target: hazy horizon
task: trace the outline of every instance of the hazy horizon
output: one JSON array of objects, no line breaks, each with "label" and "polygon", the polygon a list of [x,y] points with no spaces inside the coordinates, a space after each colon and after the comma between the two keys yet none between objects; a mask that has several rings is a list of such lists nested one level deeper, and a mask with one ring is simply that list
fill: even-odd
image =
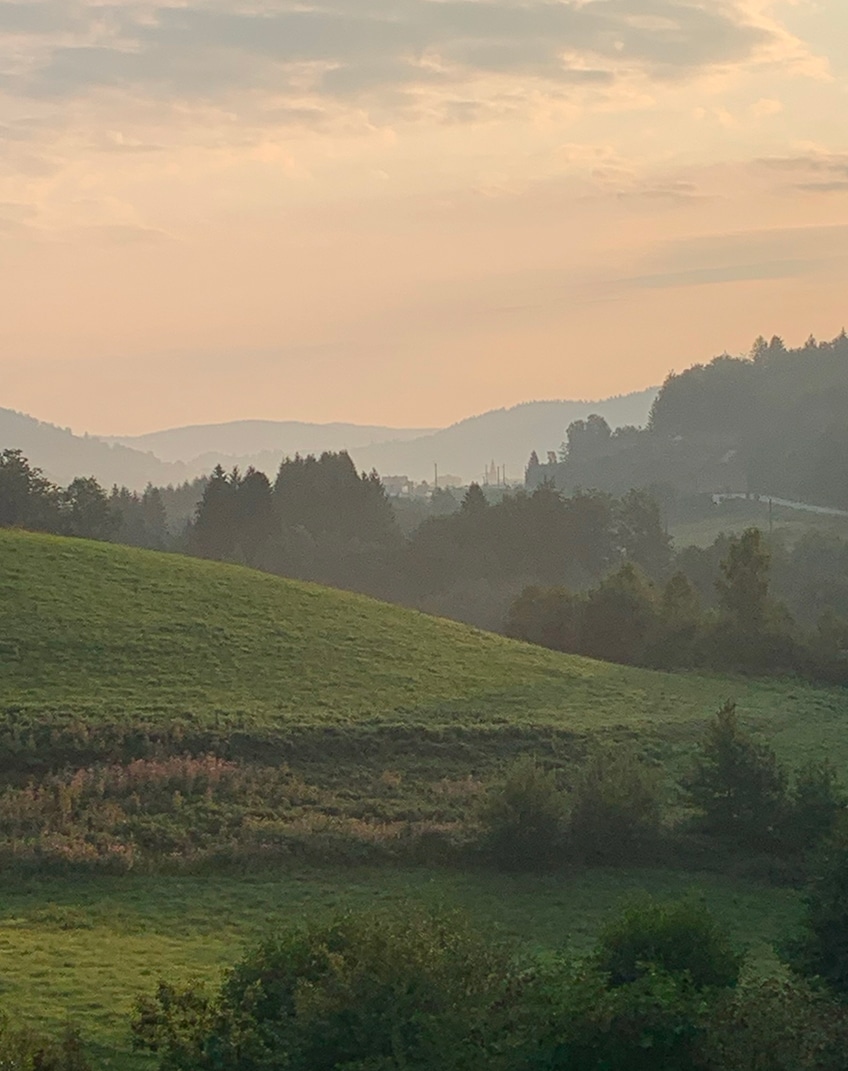
[{"label": "hazy horizon", "polygon": [[843,327],[848,273],[848,133],[842,120],[848,87],[848,5],[835,0],[368,0],[262,1],[35,0],[0,4],[0,268],[7,305],[0,331],[2,405],[78,431],[125,436],[192,424],[262,419],[442,428],[468,416],[538,398],[599,399],[635,391],[722,352],[745,353],[758,334],[778,334],[796,346],[810,333],[830,339]]}]

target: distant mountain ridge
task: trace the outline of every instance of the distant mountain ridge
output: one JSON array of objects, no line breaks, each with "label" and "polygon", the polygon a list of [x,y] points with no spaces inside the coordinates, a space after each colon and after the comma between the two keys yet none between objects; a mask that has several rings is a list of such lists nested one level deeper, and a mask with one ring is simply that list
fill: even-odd
[{"label": "distant mountain ridge", "polygon": [[485,467],[492,462],[506,470],[507,479],[520,479],[532,449],[544,459],[547,450],[559,448],[569,423],[597,412],[613,426],[644,425],[659,388],[650,389],[596,401],[555,400],[527,402],[469,417],[444,429],[399,429],[348,424],[309,424],[293,421],[244,421],[170,429],[141,436],[110,439],[125,446],[150,450],[165,461],[184,464],[192,477],[207,472],[219,462],[226,467],[251,465],[273,474],[284,456],[346,449],[360,469],[375,470],[382,475],[404,475],[415,480],[433,479],[435,465],[442,474],[454,474],[464,481],[483,480]]},{"label": "distant mountain ridge", "polygon": [[387,441],[404,441],[432,433],[439,429],[425,428],[412,429],[344,423],[309,423],[297,421],[242,420],[223,423],[194,425],[168,429],[137,436],[122,436],[105,439],[111,443],[116,443],[137,450],[150,451],[163,461],[188,463],[211,457],[246,458],[272,452],[280,455],[356,449]]},{"label": "distant mountain ridge", "polygon": [[508,481],[523,478],[524,468],[533,449],[543,460],[548,450],[558,449],[571,422],[595,413],[604,417],[611,426],[645,425],[659,388],[648,388],[642,391],[596,401],[532,401],[470,417],[444,429],[404,443],[384,443],[351,453],[360,468],[375,469],[382,474],[398,473],[417,479],[432,479],[436,463],[440,472],[456,474],[466,481],[483,480],[486,465],[493,463],[505,469]]},{"label": "distant mountain ridge", "polygon": [[70,429],[43,422],[14,410],[0,408],[0,449],[18,448],[53,481],[65,485],[77,476],[94,476],[107,488],[117,483],[141,490],[149,482],[160,485],[183,481],[187,476],[187,468],[181,464],[168,464],[151,454],[138,451],[117,443],[110,444],[97,437],[73,434]]},{"label": "distant mountain ridge", "polygon": [[451,474],[466,482],[483,479],[485,467],[492,462],[505,469],[508,480],[520,479],[532,449],[544,460],[547,451],[559,447],[569,423],[597,412],[613,426],[644,424],[658,390],[651,389],[598,401],[534,401],[470,417],[444,429],[415,429],[339,423],[316,424],[294,421],[249,420],[169,429],[140,436],[112,437],[81,435],[9,409],[0,409],[0,448],[19,448],[54,481],[65,485],[77,475],[92,475],[107,487],[117,484],[140,490],[149,482],[158,485],[178,484],[209,472],[219,462],[227,468],[254,466],[273,476],[284,456],[347,449],[360,470],[376,469],[381,475],[404,475],[416,481],[433,478],[435,464],[443,475]]}]

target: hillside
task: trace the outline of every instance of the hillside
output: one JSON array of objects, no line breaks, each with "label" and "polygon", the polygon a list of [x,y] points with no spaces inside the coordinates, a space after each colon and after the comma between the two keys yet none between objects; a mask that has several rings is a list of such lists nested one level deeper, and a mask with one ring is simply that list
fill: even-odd
[{"label": "hillside", "polygon": [[152,991],[158,978],[218,980],[220,969],[276,918],[306,918],[363,904],[416,902],[468,908],[476,918],[539,948],[589,942],[605,912],[639,889],[674,897],[698,884],[727,922],[767,960],[774,939],[787,931],[798,910],[792,892],[685,869],[574,869],[545,876],[498,875],[458,854],[473,836],[480,794],[516,754],[535,753],[565,776],[581,758],[584,734],[604,732],[636,739],[650,761],[660,759],[671,773],[687,760],[706,719],[726,696],[736,695],[746,722],[792,763],[824,755],[845,762],[844,694],[801,684],[648,672],[556,654],[370,600],[229,565],[0,529],[0,863],[6,876],[0,904],[0,944],[15,969],[4,981],[6,1012],[58,1032],[69,1018],[81,1027],[97,1069],[149,1066],[129,1051],[128,1019],[135,997]]},{"label": "hillside", "polygon": [[229,469],[236,464],[243,470],[251,465],[273,475],[284,456],[347,449],[360,470],[376,470],[382,475],[403,474],[414,480],[432,480],[434,463],[442,473],[460,477],[464,482],[483,479],[485,466],[492,462],[505,466],[508,480],[521,480],[530,453],[558,447],[570,422],[596,412],[604,416],[612,426],[645,424],[657,391],[653,387],[637,393],[596,401],[543,401],[531,402],[470,417],[443,429],[397,429],[346,424],[310,424],[293,421],[244,421],[170,429],[135,437],[117,437],[109,441],[152,452],[164,460],[185,465],[189,477],[205,474],[219,462]]},{"label": "hillside", "polygon": [[61,484],[67,484],[77,476],[93,476],[106,487],[116,483],[142,490],[148,482],[161,485],[184,480],[186,470],[180,465],[167,464],[152,455],[117,443],[109,444],[95,437],[74,435],[68,428],[61,428],[9,409],[0,409],[0,449],[20,448],[33,464],[42,469],[49,478]]},{"label": "hillside", "polygon": [[844,331],[830,342],[817,342],[811,337],[803,347],[787,348],[781,339],[758,340],[747,357],[718,356],[707,365],[697,364],[667,378],[657,396],[646,429],[617,434],[600,424],[571,433],[566,461],[539,467],[532,475],[532,484],[551,479],[558,488],[594,487],[617,494],[634,487],[658,485],[682,495],[721,492],[748,492],[817,506],[848,509],[848,485],[845,462],[848,445],[848,339]]},{"label": "hillside", "polygon": [[656,394],[655,387],[640,392],[597,401],[535,401],[470,417],[440,431],[403,443],[382,443],[351,453],[359,467],[368,470],[374,468],[382,474],[397,473],[416,479],[431,479],[435,462],[440,472],[454,474],[466,481],[483,481],[485,466],[494,461],[497,466],[505,466],[508,481],[522,480],[529,455],[535,449],[542,459],[548,449],[558,449],[569,423],[596,413],[604,416],[611,426],[642,425],[646,422]]},{"label": "hillside", "polygon": [[706,718],[727,694],[737,695],[742,711],[791,733],[816,717],[824,733],[841,705],[835,693],[807,686],[664,674],[561,655],[355,595],[289,581],[237,567],[113,546],[0,530],[0,681],[6,718],[33,722],[44,716],[64,721],[172,727],[177,722],[224,731],[278,731],[295,726],[333,726],[353,730],[398,725],[487,733],[548,726],[569,732],[624,726],[666,732]]},{"label": "hillside", "polygon": [[403,441],[431,433],[434,429],[407,429],[346,423],[308,423],[299,421],[241,420],[231,422],[180,427],[134,436],[106,439],[137,450],[150,451],[165,462],[201,462],[212,468],[218,458],[248,458],[273,453],[278,459],[287,454],[360,449],[385,440]]}]

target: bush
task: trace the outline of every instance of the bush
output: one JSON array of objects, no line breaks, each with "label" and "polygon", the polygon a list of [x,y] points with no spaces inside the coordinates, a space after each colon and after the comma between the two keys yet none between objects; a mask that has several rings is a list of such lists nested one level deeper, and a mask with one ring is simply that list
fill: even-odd
[{"label": "bush", "polygon": [[530,586],[525,588],[510,606],[504,627],[505,635],[551,649],[574,653],[580,649],[581,617],[583,606],[581,597],[572,594],[562,587],[545,588],[537,586]]},{"label": "bush", "polygon": [[740,728],[734,702],[728,701],[718,712],[701,744],[691,771],[681,784],[691,804],[700,814],[706,832],[750,846],[769,847],[779,841],[787,815],[787,779],[771,748],[756,743]]},{"label": "bush", "polygon": [[158,1053],[161,1067],[170,1071],[329,1071],[390,1071],[419,1068],[437,1071],[473,1071],[481,1066],[493,1066],[489,1045],[497,1001],[504,991],[508,967],[503,954],[487,945],[458,917],[415,914],[405,917],[376,915],[357,918],[347,915],[321,925],[287,930],[253,951],[229,973],[218,996],[211,1001],[198,994],[161,987],[155,999],[140,1002],[133,1028],[139,1045]]},{"label": "bush", "polygon": [[518,1000],[524,1014],[519,1026],[521,1058],[512,1064],[519,1069],[546,1071],[683,1071],[691,1068],[702,1035],[705,1016],[725,988],[735,986],[741,961],[705,909],[691,903],[657,904],[647,901],[630,908],[603,931],[592,957],[574,967],[561,957],[539,965],[526,979]]},{"label": "bush", "polygon": [[510,1065],[518,1071],[681,1071],[692,1067],[691,1057],[700,1033],[702,1001],[692,988],[653,967],[634,982],[620,987],[611,987],[603,974],[586,965],[573,969],[561,961],[541,967],[526,984],[522,996],[525,1017],[519,1056]]},{"label": "bush", "polygon": [[785,948],[784,954],[791,967],[799,974],[821,979],[830,989],[844,1000],[848,1000],[848,831],[843,827],[821,854],[819,861],[819,871],[808,892],[801,934]]},{"label": "bush", "polygon": [[0,1015],[0,1067],[5,1071],[89,1071],[89,1066],[79,1034],[69,1027],[59,1040],[40,1037],[28,1029],[13,1027],[5,1016]]},{"label": "bush", "polygon": [[484,831],[483,844],[485,851],[496,864],[505,869],[532,869],[548,866],[555,860],[563,845],[568,800],[557,786],[554,774],[545,770],[532,759],[521,759],[511,770],[502,784],[490,789],[483,802],[480,813],[480,820]]},{"label": "bush", "polygon": [[845,1071],[848,1048],[848,1011],[837,1004],[825,993],[803,982],[783,979],[771,979],[746,984],[714,1006],[706,1022],[702,1040],[698,1048],[695,1066],[706,1071]]},{"label": "bush", "polygon": [[840,817],[845,813],[846,805],[845,794],[839,783],[835,767],[827,759],[822,762],[807,764],[797,772],[791,792],[789,822],[787,833],[788,846],[797,851],[807,852],[833,835]]},{"label": "bush", "polygon": [[602,580],[598,587],[590,591],[586,599],[582,620],[582,652],[597,659],[628,664],[641,664],[651,644],[658,617],[656,594],[652,583],[629,561],[619,569]]},{"label": "bush", "polygon": [[705,908],[690,900],[666,903],[645,900],[630,907],[602,931],[595,954],[595,962],[613,987],[631,983],[656,969],[675,977],[686,976],[696,990],[728,988],[735,985],[739,976],[741,957],[734,951],[728,938]]},{"label": "bush", "polygon": [[573,791],[570,827],[573,846],[583,858],[606,861],[617,861],[629,858],[649,841],[656,837],[660,821],[660,785],[658,773],[649,767],[629,748],[619,747],[597,752],[591,756],[579,775]]}]

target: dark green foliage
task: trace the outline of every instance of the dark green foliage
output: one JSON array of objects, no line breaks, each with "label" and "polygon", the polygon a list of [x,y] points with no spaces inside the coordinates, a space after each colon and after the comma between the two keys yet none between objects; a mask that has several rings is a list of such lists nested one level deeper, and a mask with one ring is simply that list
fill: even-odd
[{"label": "dark green foliage", "polygon": [[430,518],[413,533],[399,560],[401,590],[412,600],[458,588],[474,579],[511,584],[513,593],[531,582],[561,586],[568,583],[576,587],[599,577],[617,560],[612,504],[607,496],[588,493],[566,498],[545,485],[528,494],[522,491],[504,497],[496,504],[488,504],[483,491],[475,486],[468,491],[462,508],[449,516]]},{"label": "dark green foliage", "polygon": [[359,475],[347,452],[333,453],[325,452],[319,457],[309,456],[283,460],[274,484],[275,507],[284,529],[302,528],[314,537],[333,536],[344,542],[358,540],[364,543],[379,543],[395,538],[395,524],[391,506],[377,473]]},{"label": "dark green foliage", "polygon": [[828,759],[818,762],[808,763],[799,769],[794,776],[789,802],[790,812],[787,831],[788,846],[799,852],[811,852],[821,843],[832,836],[841,817],[845,814],[847,801],[844,788],[840,784],[836,768]]},{"label": "dark green foliage", "polygon": [[5,1071],[89,1071],[90,1066],[86,1057],[81,1039],[75,1031],[68,1027],[59,1039],[44,1038],[29,1029],[12,1024],[7,1016],[0,1014],[0,1066]]},{"label": "dark green foliage", "polygon": [[848,1048],[848,1011],[820,989],[798,980],[768,979],[747,982],[715,1004],[705,1021],[703,1036],[699,1044],[695,1066],[704,1071],[845,1071]]},{"label": "dark green foliage", "polygon": [[619,863],[637,858],[640,852],[657,838],[660,822],[660,782],[658,772],[647,766],[633,750],[625,746],[597,750],[590,756],[578,773],[571,797],[570,833],[573,848],[586,860]]},{"label": "dark green foliage", "polygon": [[606,577],[586,598],[581,631],[581,652],[595,658],[627,664],[642,664],[653,637],[657,615],[656,598],[653,586],[633,564],[628,562],[617,571]]},{"label": "dark green foliage", "polygon": [[60,491],[45,478],[41,470],[31,465],[19,449],[5,449],[0,454],[0,528],[13,526],[37,530],[57,531],[59,526],[60,506]]},{"label": "dark green foliage", "polygon": [[740,726],[734,702],[728,701],[718,712],[699,747],[693,767],[682,784],[690,803],[696,809],[706,832],[754,847],[765,849],[779,841],[787,818],[787,779],[771,748],[755,742]]},{"label": "dark green foliage", "polygon": [[237,551],[248,565],[257,565],[261,560],[261,553],[276,530],[277,522],[271,484],[265,474],[250,467],[238,484],[235,505],[237,531],[236,536]]},{"label": "dark green foliage", "polygon": [[652,967],[630,984],[612,987],[604,974],[588,965],[572,966],[563,960],[539,968],[523,987],[524,1019],[519,1058],[512,1063],[516,1071],[686,1071],[693,1066],[692,1060],[701,1032],[703,1000],[691,985]]},{"label": "dark green foliage", "polygon": [[391,1071],[415,1068],[450,1071],[488,1066],[495,1002],[503,994],[508,966],[502,954],[481,940],[461,917],[413,913],[402,915],[343,916],[328,923],[284,931],[252,952],[229,973],[217,997],[161,987],[155,998],[139,1002],[133,1030],[138,1044],[157,1053],[160,1067],[169,1071],[255,1071],[266,1068],[284,1071]]},{"label": "dark green foliage", "polygon": [[114,537],[120,526],[120,518],[115,512],[107,495],[95,479],[78,477],[74,479],[62,495],[63,519],[63,529],[68,535],[97,540],[108,540]]},{"label": "dark green foliage", "polygon": [[744,636],[758,636],[764,628],[768,609],[770,555],[759,528],[749,528],[739,537],[731,537],[727,555],[721,562],[721,577],[716,583],[719,594],[719,604],[728,621],[737,633]]},{"label": "dark green foliage", "polygon": [[558,463],[535,467],[535,482],[548,479],[564,490],[589,486],[620,494],[628,489],[660,482],[681,492],[743,490],[821,505],[848,508],[848,484],[844,462],[848,433],[845,420],[848,404],[848,337],[843,332],[833,340],[789,350],[779,339],[757,345],[749,358],[724,356],[668,376],[655,401],[647,429],[610,429],[597,418],[569,427],[568,446]]},{"label": "dark green foliage", "polygon": [[488,503],[484,493],[478,483],[471,483],[466,492],[462,500],[460,507],[461,513],[471,516],[478,516],[485,512],[488,507]]},{"label": "dark green foliage", "polygon": [[583,603],[581,598],[572,594],[563,588],[545,588],[537,586],[531,586],[524,589],[518,598],[511,604],[504,628],[506,635],[554,650],[574,652],[581,650]]},{"label": "dark green foliage", "polygon": [[114,536],[116,542],[156,550],[165,550],[169,543],[169,532],[163,490],[149,485],[141,495],[126,488],[113,487],[109,500],[113,512],[118,518],[118,526]]},{"label": "dark green foliage", "polygon": [[706,910],[690,902],[664,904],[647,901],[626,911],[607,926],[590,961],[573,967],[562,959],[540,968],[531,976],[522,995],[526,1009],[523,1068],[556,1071],[679,1071],[692,1067],[703,1034],[705,1014],[723,990],[737,984],[741,959]]},{"label": "dark green foliage", "polygon": [[802,933],[786,947],[786,958],[797,973],[822,980],[843,1001],[848,1000],[848,832],[844,825],[821,853],[817,866],[817,872],[807,895]]},{"label": "dark green foliage", "polygon": [[620,548],[626,560],[634,563],[652,578],[659,579],[665,574],[672,557],[671,540],[664,526],[659,505],[655,498],[644,490],[630,490],[616,505],[616,537]]},{"label": "dark green foliage", "polygon": [[121,518],[108,495],[93,477],[78,477],[65,489],[58,488],[46,479],[40,469],[30,465],[20,450],[7,449],[0,452],[0,527],[18,527],[34,531],[42,531],[99,540],[111,540],[121,527]]},{"label": "dark green foliage", "polygon": [[484,848],[492,860],[503,869],[533,869],[550,865],[562,851],[568,800],[557,786],[554,774],[545,770],[531,758],[518,761],[502,783],[489,790],[480,811],[480,819],[484,832]]},{"label": "dark green foliage", "polygon": [[697,991],[733,987],[738,980],[742,958],[733,948],[728,937],[705,907],[691,899],[672,902],[660,902],[647,899],[628,908],[601,931],[595,955],[595,964],[608,978],[612,987],[629,984],[650,973],[652,969],[689,982]]},{"label": "dark green foliage", "polygon": [[190,535],[189,545],[191,552],[203,557],[225,560],[233,556],[237,542],[237,495],[240,478],[237,469],[228,475],[220,464],[215,467],[206,484],[196,510],[196,516]]},{"label": "dark green foliage", "polygon": [[698,591],[685,574],[679,571],[673,574],[664,587],[660,598],[653,642],[648,644],[645,659],[649,665],[667,668],[688,668],[696,665],[702,656],[703,619]]}]

